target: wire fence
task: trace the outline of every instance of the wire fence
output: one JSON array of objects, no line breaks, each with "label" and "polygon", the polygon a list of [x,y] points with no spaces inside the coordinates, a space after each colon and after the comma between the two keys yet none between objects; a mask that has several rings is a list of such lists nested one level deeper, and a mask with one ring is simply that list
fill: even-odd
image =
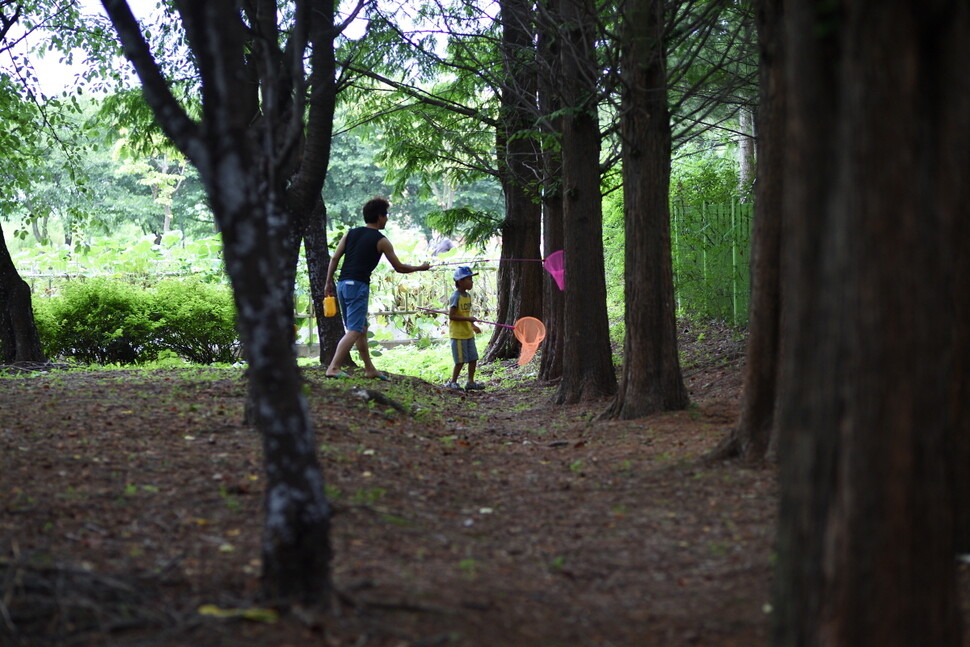
[{"label": "wire fence", "polygon": [[[746,326],[750,293],[749,260],[752,204],[736,202],[695,206],[671,205],[671,239],[675,293],[679,315],[721,320],[736,326]],[[450,277],[456,263],[450,262],[427,273],[400,275],[387,268],[375,272],[372,283],[371,310],[374,315],[390,316],[415,313],[418,307],[444,308],[455,286]],[[158,260],[147,263],[142,272],[96,270],[82,263],[56,271],[27,266],[22,273],[35,296],[55,296],[66,282],[99,276],[115,278],[131,284],[149,287],[161,279],[175,276],[200,275],[199,267],[185,272],[185,261],[168,263]],[[472,256],[458,260],[479,272],[475,287],[477,310],[481,319],[493,314],[497,298],[496,272],[498,263]],[[297,285],[297,318],[313,320],[319,308],[310,302],[307,286]],[[213,258],[200,274],[210,275],[214,281],[226,281],[219,259]],[[305,269],[301,268],[299,276],[305,276]]]},{"label": "wire fence", "polygon": [[747,324],[750,289],[749,263],[753,207],[750,203],[734,202],[693,206],[673,205],[671,211],[671,237],[675,290],[679,311],[685,315],[725,321],[734,326],[743,326]]}]

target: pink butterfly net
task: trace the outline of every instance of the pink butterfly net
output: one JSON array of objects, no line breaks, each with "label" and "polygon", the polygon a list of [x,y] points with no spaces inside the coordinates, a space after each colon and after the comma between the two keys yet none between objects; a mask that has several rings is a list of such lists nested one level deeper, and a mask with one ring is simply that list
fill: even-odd
[{"label": "pink butterfly net", "polygon": [[555,281],[558,287],[561,291],[565,289],[564,266],[564,255],[562,249],[550,254],[543,262],[544,269],[549,272]]}]

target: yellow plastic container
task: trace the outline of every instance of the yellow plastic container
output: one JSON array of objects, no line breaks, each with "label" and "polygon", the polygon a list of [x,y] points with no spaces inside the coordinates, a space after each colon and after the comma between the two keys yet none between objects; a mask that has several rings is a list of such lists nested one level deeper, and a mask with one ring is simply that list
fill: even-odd
[{"label": "yellow plastic container", "polygon": [[336,315],[337,309],[336,298],[332,296],[328,296],[324,298],[323,307],[325,317],[332,317]]}]

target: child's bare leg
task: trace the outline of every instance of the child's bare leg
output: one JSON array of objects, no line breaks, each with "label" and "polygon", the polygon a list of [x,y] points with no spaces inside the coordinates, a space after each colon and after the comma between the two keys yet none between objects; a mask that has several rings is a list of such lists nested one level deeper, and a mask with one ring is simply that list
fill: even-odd
[{"label": "child's bare leg", "polygon": [[468,363],[468,382],[474,382],[474,378],[476,370],[477,365],[477,361],[473,361]]},{"label": "child's bare leg", "polygon": [[452,375],[452,380],[450,381],[457,383],[460,374],[463,366],[463,364],[455,364]]}]

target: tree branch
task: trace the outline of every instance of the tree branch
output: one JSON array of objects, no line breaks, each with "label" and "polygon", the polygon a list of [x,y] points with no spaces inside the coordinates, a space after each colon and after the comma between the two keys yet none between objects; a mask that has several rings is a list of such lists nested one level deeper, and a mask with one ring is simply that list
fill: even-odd
[{"label": "tree branch", "polygon": [[141,82],[146,101],[159,116],[159,121],[166,133],[197,166],[207,164],[207,153],[201,141],[198,125],[190,119],[173,95],[141,31],[138,23],[125,0],[101,0],[103,5],[119,36],[125,56],[132,64]]}]

